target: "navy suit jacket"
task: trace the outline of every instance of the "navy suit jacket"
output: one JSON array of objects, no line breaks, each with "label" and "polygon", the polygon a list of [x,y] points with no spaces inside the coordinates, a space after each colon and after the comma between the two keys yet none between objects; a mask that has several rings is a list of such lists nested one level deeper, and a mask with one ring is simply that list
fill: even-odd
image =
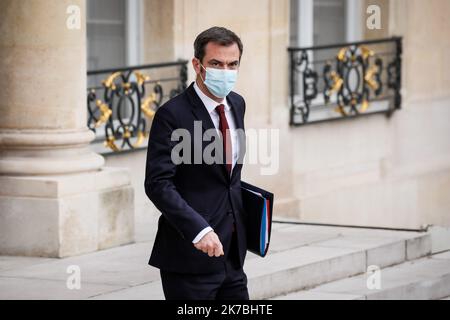
[{"label": "navy suit jacket", "polygon": [[[191,83],[187,89],[161,106],[155,114],[150,132],[147,154],[145,185],[146,194],[161,213],[158,223],[158,228],[149,264],[166,271],[195,274],[216,272],[224,268],[225,258],[230,248],[233,220],[235,220],[238,243],[240,264],[243,266],[247,248],[246,235],[246,214],[243,208],[241,190],[241,177],[242,161],[245,151],[245,137],[240,136],[240,146],[239,159],[233,169],[231,176],[227,173],[225,165],[221,163],[206,164],[202,156],[201,163],[188,163],[174,164],[171,158],[172,148],[180,142],[171,140],[172,132],[178,128],[186,129],[191,133],[192,162],[194,158],[194,148],[201,148],[202,152],[211,141],[194,141],[194,121],[202,121],[202,131],[215,128],[207,110]],[[192,242],[199,232],[210,225],[217,234],[224,247],[225,256],[211,257],[195,248]],[[226,98],[231,108],[237,128],[244,129],[245,100],[235,92],[231,92]]]}]

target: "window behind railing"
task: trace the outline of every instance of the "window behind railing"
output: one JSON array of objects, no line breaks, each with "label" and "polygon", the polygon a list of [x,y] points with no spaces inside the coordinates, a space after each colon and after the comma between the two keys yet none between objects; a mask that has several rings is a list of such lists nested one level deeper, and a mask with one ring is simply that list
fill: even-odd
[{"label": "window behind railing", "polygon": [[[126,0],[95,0],[86,2],[87,20],[87,66],[88,70],[93,70],[100,69],[112,66],[121,66],[127,64],[126,57],[127,52],[126,33],[127,24],[126,17]],[[93,85],[88,82],[88,86]],[[94,77],[90,80],[94,81]]]}]

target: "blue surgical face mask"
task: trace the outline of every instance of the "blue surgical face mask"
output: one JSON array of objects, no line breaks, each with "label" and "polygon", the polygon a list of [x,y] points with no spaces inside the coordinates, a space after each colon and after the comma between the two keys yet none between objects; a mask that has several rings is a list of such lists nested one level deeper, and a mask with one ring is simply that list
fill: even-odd
[{"label": "blue surgical face mask", "polygon": [[225,98],[230,92],[233,88],[237,80],[237,70],[222,69],[218,69],[207,67],[206,69],[201,63],[200,65],[204,68],[206,72],[205,79],[202,79],[204,83],[210,92],[215,96],[219,98]]}]

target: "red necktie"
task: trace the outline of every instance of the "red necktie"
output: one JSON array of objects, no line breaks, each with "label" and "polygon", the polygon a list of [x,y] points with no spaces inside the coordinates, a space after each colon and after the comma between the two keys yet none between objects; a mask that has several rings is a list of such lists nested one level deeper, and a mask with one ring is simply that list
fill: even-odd
[{"label": "red necktie", "polygon": [[226,167],[229,174],[231,174],[232,166],[232,153],[231,136],[227,120],[225,114],[224,109],[225,105],[221,104],[214,109],[218,112],[220,119],[219,128],[222,134],[223,140],[223,153],[224,157],[226,160]]}]

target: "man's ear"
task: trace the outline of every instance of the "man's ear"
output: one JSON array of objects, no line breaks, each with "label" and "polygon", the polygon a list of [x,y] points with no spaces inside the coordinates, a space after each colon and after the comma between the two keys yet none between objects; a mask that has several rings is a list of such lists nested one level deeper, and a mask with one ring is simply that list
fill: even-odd
[{"label": "man's ear", "polygon": [[194,57],[192,60],[192,64],[195,72],[197,73],[195,74],[199,74],[201,72],[201,68],[200,63],[198,59]]}]

